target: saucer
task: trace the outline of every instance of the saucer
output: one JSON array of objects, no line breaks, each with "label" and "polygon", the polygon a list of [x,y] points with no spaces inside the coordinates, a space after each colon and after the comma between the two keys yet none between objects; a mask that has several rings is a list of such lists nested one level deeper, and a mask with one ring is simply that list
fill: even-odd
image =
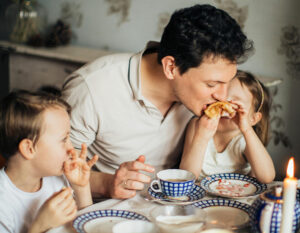
[{"label": "saucer", "polygon": [[148,189],[148,193],[150,194],[154,201],[158,202],[158,203],[170,205],[170,203],[176,205],[187,205],[198,201],[205,196],[206,193],[204,189],[197,185],[194,185],[192,191],[186,196],[178,198],[170,198],[164,195],[162,192],[158,192],[154,191],[150,186]]}]

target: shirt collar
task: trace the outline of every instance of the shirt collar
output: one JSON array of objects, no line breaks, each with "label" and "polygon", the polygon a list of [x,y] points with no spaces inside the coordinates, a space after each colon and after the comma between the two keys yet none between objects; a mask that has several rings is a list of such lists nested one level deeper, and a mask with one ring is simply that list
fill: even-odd
[{"label": "shirt collar", "polygon": [[130,57],[128,68],[128,81],[133,93],[133,97],[137,100],[140,100],[145,101],[145,99],[142,95],[141,88],[141,60],[144,53],[153,50],[153,52],[158,48],[159,44],[158,42],[151,41],[149,42],[148,42],[145,49],[138,53],[134,54]]}]

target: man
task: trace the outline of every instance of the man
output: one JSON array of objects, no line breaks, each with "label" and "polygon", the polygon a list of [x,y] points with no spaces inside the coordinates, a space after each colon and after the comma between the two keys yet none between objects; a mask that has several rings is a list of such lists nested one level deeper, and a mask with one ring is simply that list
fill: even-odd
[{"label": "man", "polygon": [[[74,146],[80,148],[81,142],[85,142],[89,147],[90,154],[98,154],[100,158],[96,165],[99,171],[92,174],[91,183],[93,193],[116,198],[128,198],[134,196],[137,190],[143,189],[145,183],[150,182],[150,177],[139,171],[153,172],[155,167],[156,171],[176,166],[179,162],[182,150],[185,127],[193,115],[200,116],[207,105],[219,100],[225,100],[227,93],[227,85],[235,75],[237,63],[244,58],[245,52],[252,50],[252,44],[242,32],[238,24],[225,12],[209,5],[197,5],[174,12],[165,29],[160,43],[149,43],[144,51],[136,54],[116,54],[100,58],[76,71],[68,78],[64,86],[64,97],[73,108],[71,119],[72,130],[71,137]],[[148,160],[145,165],[145,156]]]}]

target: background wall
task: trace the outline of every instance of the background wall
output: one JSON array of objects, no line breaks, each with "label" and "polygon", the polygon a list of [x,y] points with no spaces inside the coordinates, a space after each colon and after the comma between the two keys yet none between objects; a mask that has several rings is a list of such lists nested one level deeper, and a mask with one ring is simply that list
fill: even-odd
[{"label": "background wall", "polygon": [[[74,35],[71,43],[75,45],[84,46],[92,48],[99,48],[123,52],[134,52],[143,49],[147,40],[159,40],[163,29],[173,11],[180,8],[191,6],[198,3],[209,3],[227,11],[238,21],[249,38],[254,41],[256,52],[247,62],[239,67],[260,76],[283,79],[282,83],[270,89],[274,97],[274,106],[272,112],[272,140],[268,148],[276,165],[277,174],[280,179],[284,176],[287,162],[290,156],[294,156],[296,160],[296,175],[300,178],[300,109],[299,105],[300,95],[300,30],[300,0],[213,0],[209,1],[199,0],[50,0],[37,0],[47,11],[49,25],[54,24],[58,18],[63,18],[71,24]],[[5,39],[5,34],[3,29],[0,38]]]}]

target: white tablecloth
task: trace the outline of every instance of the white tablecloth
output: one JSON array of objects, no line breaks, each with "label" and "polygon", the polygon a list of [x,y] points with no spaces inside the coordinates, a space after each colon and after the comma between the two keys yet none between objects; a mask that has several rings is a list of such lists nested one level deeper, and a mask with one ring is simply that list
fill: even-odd
[{"label": "white tablecloth", "polygon": [[[157,206],[161,205],[152,201],[148,201],[144,199],[145,191],[142,191],[142,193],[139,193],[133,198],[125,200],[110,199],[100,202],[94,204],[82,210],[78,211],[77,216],[87,212],[103,209],[111,209],[128,210],[136,212],[145,216],[151,220],[150,212]],[[72,233],[76,232],[72,227],[72,222],[63,226],[48,231],[48,233]],[[255,197],[251,197],[240,199],[233,199],[245,203],[250,205],[258,196],[253,196]],[[268,189],[274,186],[282,184],[282,182],[273,182],[268,185]],[[238,232],[251,232],[250,229],[245,229]],[[200,200],[214,198],[211,196],[207,196]]]}]

